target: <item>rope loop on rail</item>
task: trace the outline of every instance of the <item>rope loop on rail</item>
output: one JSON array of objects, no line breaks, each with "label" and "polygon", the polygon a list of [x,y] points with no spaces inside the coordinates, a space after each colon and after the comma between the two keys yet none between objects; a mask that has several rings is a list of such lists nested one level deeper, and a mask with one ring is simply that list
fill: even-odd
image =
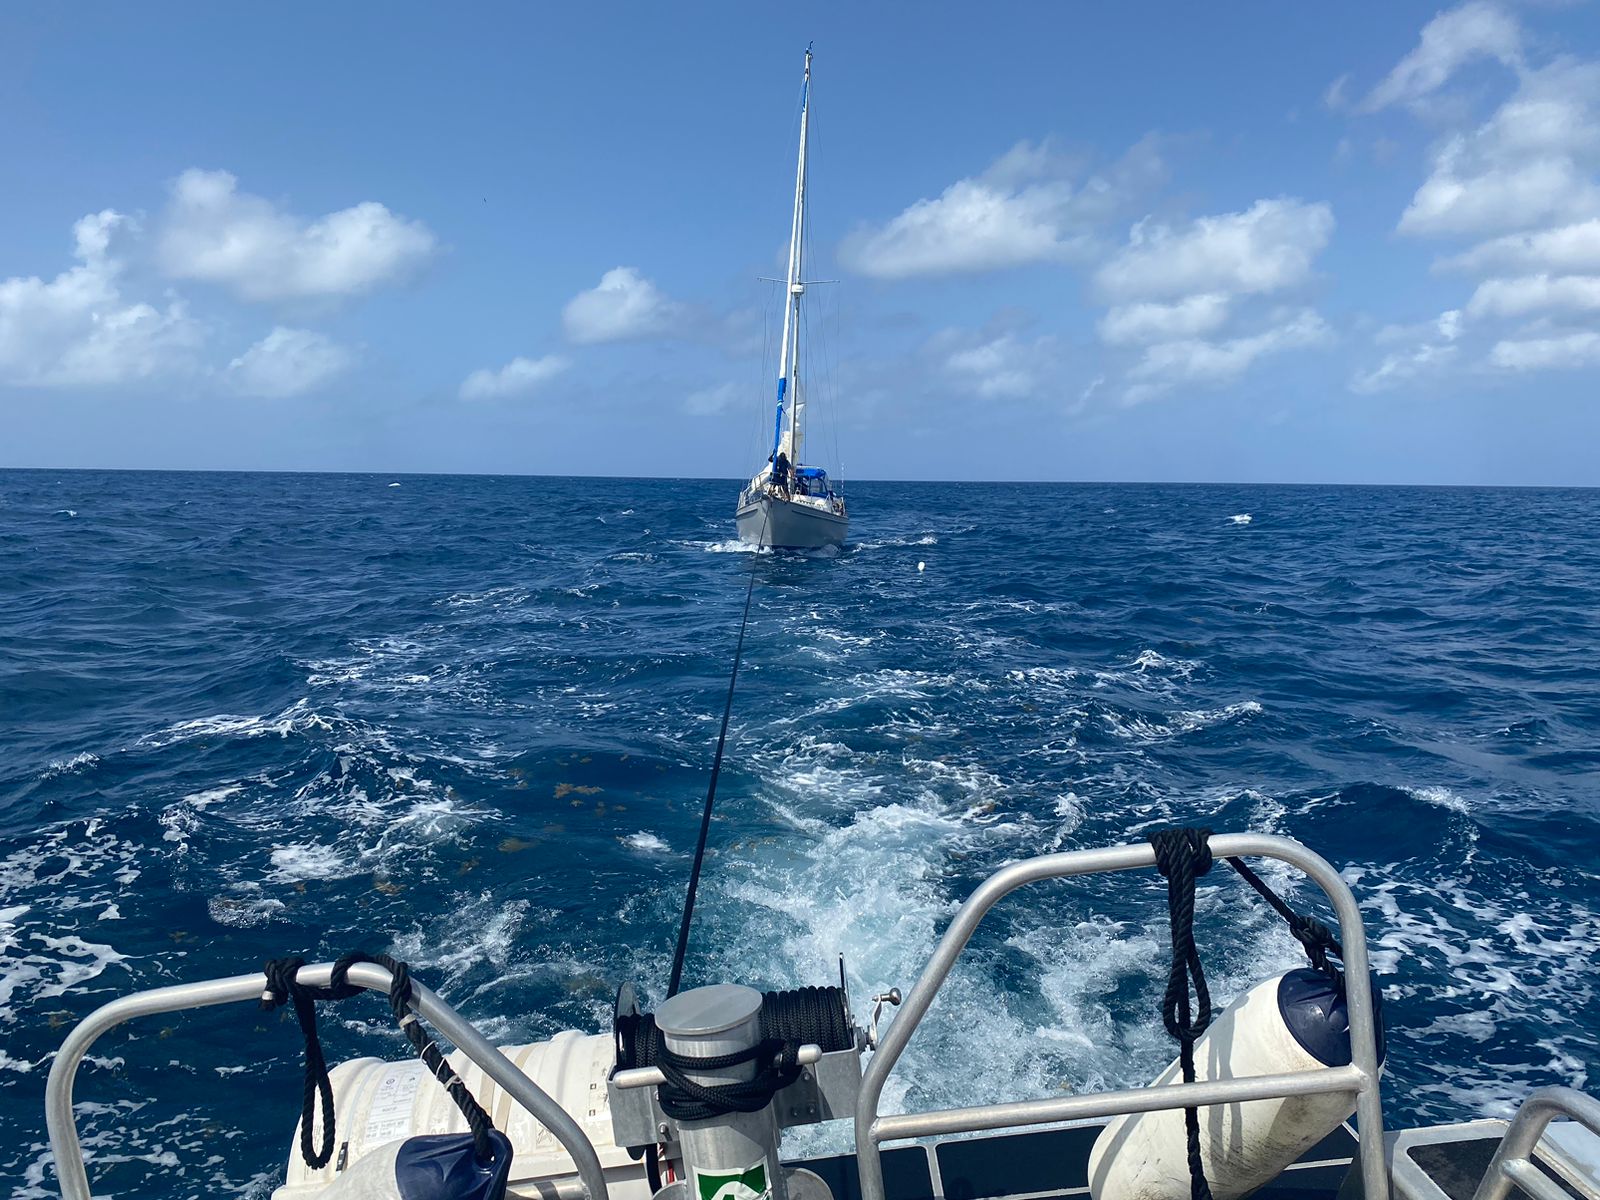
[{"label": "rope loop on rail", "polygon": [[[291,1004],[304,1039],[305,1069],[300,1135],[300,1150],[305,1163],[315,1170],[325,1166],[333,1157],[336,1117],[331,1081],[318,1034],[314,1001],[346,999],[368,990],[347,980],[350,967],[358,963],[371,963],[385,968],[392,976],[388,997],[393,1017],[411,1046],[461,1111],[473,1138],[475,1152],[480,1162],[490,1163],[509,1150],[509,1145],[445,1058],[412,1009],[413,989],[408,964],[385,955],[353,952],[336,960],[328,987],[316,987],[300,983],[297,976],[306,959],[295,955],[268,961],[262,966],[266,981],[259,1007],[268,1011]],[[313,1130],[319,1100],[322,1113],[320,1145],[315,1144]]]},{"label": "rope loop on rail", "polygon": [[[1167,987],[1162,1003],[1163,1022],[1169,1034],[1179,1042],[1182,1076],[1185,1083],[1195,1082],[1194,1042],[1210,1024],[1212,1013],[1210,997],[1193,932],[1196,878],[1208,872],[1214,861],[1208,843],[1211,831],[1206,828],[1175,828],[1149,834],[1159,873],[1167,880],[1171,938],[1171,960]],[[1212,1200],[1202,1164],[1197,1109],[1192,1106],[1184,1110],[1192,1200]],[[1190,996],[1191,984],[1198,1012],[1191,1013]]]}]

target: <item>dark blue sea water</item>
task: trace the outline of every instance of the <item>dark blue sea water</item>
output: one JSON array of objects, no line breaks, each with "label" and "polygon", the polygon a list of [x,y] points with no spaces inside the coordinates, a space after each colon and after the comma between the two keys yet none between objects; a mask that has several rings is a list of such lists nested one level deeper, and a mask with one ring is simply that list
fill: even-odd
[{"label": "dark blue sea water", "polygon": [[[1343,869],[1368,918],[1391,1021],[1387,1100],[1392,1124],[1502,1112],[1534,1084],[1589,1082],[1600,1067],[1600,874],[1600,492],[1193,486],[857,485],[852,545],[834,557],[752,556],[730,541],[735,484],[636,480],[45,472],[0,472],[0,1170],[17,1198],[52,1192],[40,1103],[52,1049],[86,1011],[127,990],[254,970],[266,956],[379,948],[400,956],[497,1039],[531,1041],[565,1027],[600,1029],[623,979],[660,998],[748,571],[757,573],[752,622],[690,974],[780,987],[828,981],[843,951],[856,997],[912,981],[955,906],[990,870],[1032,852],[1126,842],[1173,821],[1299,837]],[[1167,940],[1162,883],[1153,874],[1036,888],[986,926],[903,1064],[896,1104],[951,1105],[1146,1081],[1173,1053],[1156,1017]],[[297,1032],[246,1007],[150,1021],[107,1038],[77,1091],[97,1192],[138,1197],[264,1193],[285,1161],[299,1098]],[[1219,873],[1202,884],[1200,944],[1219,997],[1297,959],[1296,947],[1236,880]],[[327,1014],[330,1057],[403,1051],[375,997]],[[1268,877],[1303,903],[1312,893],[1279,869]]]}]

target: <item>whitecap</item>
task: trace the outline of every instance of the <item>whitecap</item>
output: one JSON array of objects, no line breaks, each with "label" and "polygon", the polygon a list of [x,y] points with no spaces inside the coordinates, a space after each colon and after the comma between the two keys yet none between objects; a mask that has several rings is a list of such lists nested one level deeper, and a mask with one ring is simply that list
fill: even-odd
[{"label": "whitecap", "polygon": [[656,835],[648,832],[640,831],[619,839],[624,845],[633,850],[643,853],[661,853],[670,850],[668,844]]},{"label": "whitecap", "polygon": [[334,727],[330,719],[310,710],[304,698],[274,716],[244,715],[220,713],[173,723],[157,733],[145,735],[138,739],[138,744],[160,749],[181,742],[212,736],[230,736],[251,737],[272,736],[287,737],[291,734],[313,730],[329,731]]},{"label": "whitecap", "polygon": [[234,896],[212,897],[207,906],[209,917],[219,924],[236,928],[250,928],[268,923],[287,907],[281,900],[264,897],[243,898]]},{"label": "whitecap", "polygon": [[270,860],[274,868],[272,879],[284,882],[291,882],[342,877],[348,873],[348,868],[335,848],[314,843],[299,843],[275,848],[271,851]]},{"label": "whitecap", "polygon": [[1252,521],[1252,515],[1247,513],[1241,513],[1230,516],[1227,520],[1236,525],[1249,525]]},{"label": "whitecap", "polygon": [[182,801],[198,809],[203,809],[214,803],[224,800],[245,790],[243,784],[234,783],[221,786],[182,796]]},{"label": "whitecap", "polygon": [[1416,800],[1428,804],[1464,814],[1470,813],[1471,806],[1468,800],[1444,787],[1435,785],[1408,787],[1403,789]]},{"label": "whitecap", "polygon": [[98,755],[87,752],[80,752],[67,759],[51,761],[38,777],[43,781],[79,772],[100,762]]}]

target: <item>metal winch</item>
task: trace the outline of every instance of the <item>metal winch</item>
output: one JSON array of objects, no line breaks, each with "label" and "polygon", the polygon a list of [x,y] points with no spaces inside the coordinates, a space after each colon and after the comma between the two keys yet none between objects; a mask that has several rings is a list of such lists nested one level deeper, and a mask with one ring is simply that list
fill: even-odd
[{"label": "metal winch", "polygon": [[812,1171],[785,1169],[779,1161],[781,1129],[853,1115],[861,1079],[860,1055],[868,1042],[851,1020],[843,988],[810,988],[765,994],[737,984],[718,984],[682,992],[665,1000],[654,1015],[638,1013],[630,987],[619,996],[616,1024],[618,1067],[607,1082],[615,1143],[645,1157],[660,1200],[832,1200],[828,1186]]}]

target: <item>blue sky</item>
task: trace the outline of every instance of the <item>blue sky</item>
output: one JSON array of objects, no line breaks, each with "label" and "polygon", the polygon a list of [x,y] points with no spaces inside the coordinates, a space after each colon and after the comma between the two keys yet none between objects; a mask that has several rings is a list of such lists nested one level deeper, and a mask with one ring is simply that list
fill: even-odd
[{"label": "blue sky", "polygon": [[755,467],[772,400],[774,288],[787,235],[801,53],[814,40],[812,276],[840,280],[809,295],[814,458],[850,477],[1600,484],[1600,22],[1592,5],[1476,3],[1461,5],[1091,4],[662,5],[6,6],[0,30],[0,465],[741,476]]}]

